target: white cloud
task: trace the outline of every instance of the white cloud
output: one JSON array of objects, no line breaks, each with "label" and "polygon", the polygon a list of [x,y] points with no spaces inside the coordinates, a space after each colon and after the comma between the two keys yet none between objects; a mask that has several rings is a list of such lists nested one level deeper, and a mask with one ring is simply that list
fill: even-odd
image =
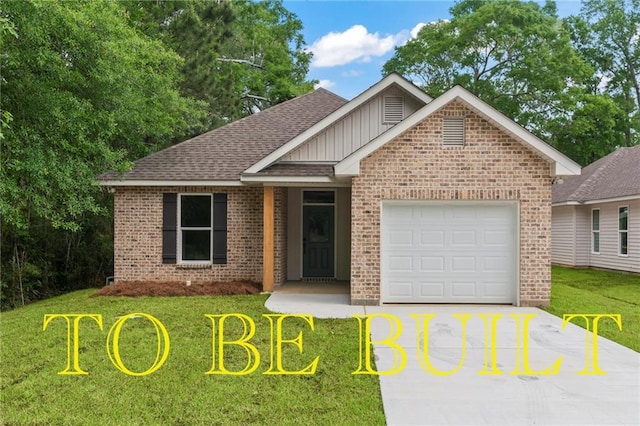
[{"label": "white cloud", "polygon": [[368,62],[374,57],[379,57],[385,55],[406,38],[402,32],[395,35],[390,35],[382,36],[378,33],[370,33],[367,28],[361,25],[355,25],[345,31],[340,33],[330,32],[314,42],[309,49],[314,54],[313,59],[312,66],[319,67],[330,67],[348,64],[355,61]]},{"label": "white cloud", "polygon": [[327,89],[332,87],[336,85],[336,83],[332,81],[327,79],[322,79],[324,80],[319,80],[319,82],[314,85],[314,89],[323,88]]},{"label": "white cloud", "polygon": [[[377,32],[371,34],[364,25],[355,25],[343,32],[331,32],[316,40],[308,49],[313,53],[312,67],[331,67],[343,65],[355,62],[370,62],[373,57],[380,57],[391,51],[394,47],[404,45],[409,40],[417,37],[418,33],[426,24],[421,22],[414,26],[411,30],[405,29],[395,34],[381,35]],[[358,71],[353,70],[343,73],[343,77],[353,77],[361,75]]]},{"label": "white cloud", "polygon": [[424,23],[420,22],[413,27],[410,32],[411,38],[416,38],[419,32],[426,24],[427,23]]}]

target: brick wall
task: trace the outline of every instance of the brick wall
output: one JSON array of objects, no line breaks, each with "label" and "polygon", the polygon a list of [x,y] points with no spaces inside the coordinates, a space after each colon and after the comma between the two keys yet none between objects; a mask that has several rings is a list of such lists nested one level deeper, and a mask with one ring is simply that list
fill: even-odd
[{"label": "brick wall", "polygon": [[[257,187],[118,187],[114,199],[114,249],[115,281],[147,280],[168,281],[225,281],[241,279],[262,282],[262,240],[263,188]],[[219,264],[209,265],[205,268],[187,268],[179,265],[162,263],[162,194],[167,192],[194,193],[226,193],[228,197],[228,209],[227,264]]]},{"label": "brick wall", "polygon": [[[430,116],[413,128],[388,143],[361,162],[359,176],[353,178],[352,186],[351,295],[352,304],[378,304],[380,299],[380,206],[382,200],[520,200],[520,303],[524,306],[549,304],[550,293],[551,180],[548,163],[507,134],[502,132],[461,103],[453,102]],[[442,116],[465,116],[465,146],[442,146]]]}]

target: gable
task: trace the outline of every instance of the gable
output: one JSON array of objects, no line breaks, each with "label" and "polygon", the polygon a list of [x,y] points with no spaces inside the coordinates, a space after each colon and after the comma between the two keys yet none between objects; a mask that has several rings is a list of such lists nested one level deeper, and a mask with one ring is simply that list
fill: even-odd
[{"label": "gable", "polygon": [[373,139],[391,128],[407,117],[414,113],[424,105],[397,86],[394,85],[386,89],[328,127],[291,152],[282,157],[279,161],[286,162],[326,161],[338,162]]},{"label": "gable", "polygon": [[370,142],[351,154],[334,166],[335,176],[340,177],[357,176],[360,172],[360,162],[367,157],[400,135],[416,126],[423,120],[453,102],[461,102],[467,108],[477,114],[492,125],[509,135],[516,141],[548,163],[550,176],[564,176],[577,175],[581,172],[579,165],[480,99],[460,86],[456,86],[440,96],[403,121],[377,137]]},{"label": "gable", "polygon": [[[416,185],[421,187],[454,188],[466,187],[481,188],[485,190],[503,188],[507,182],[516,187],[542,187],[550,185],[548,163],[531,148],[522,144],[512,136],[469,108],[464,103],[454,101],[425,118],[416,125],[399,135],[365,158],[360,163],[360,178],[384,181],[394,175],[398,181],[405,179],[407,188]],[[443,132],[446,123],[449,118],[463,118],[464,126],[464,143],[460,145],[447,144]]]}]

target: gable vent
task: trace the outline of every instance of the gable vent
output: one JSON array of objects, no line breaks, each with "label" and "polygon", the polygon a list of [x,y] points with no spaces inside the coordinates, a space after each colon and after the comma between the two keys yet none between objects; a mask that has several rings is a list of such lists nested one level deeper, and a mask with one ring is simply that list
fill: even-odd
[{"label": "gable vent", "polygon": [[399,123],[404,117],[404,103],[402,97],[391,96],[383,97],[383,123]]},{"label": "gable vent", "polygon": [[444,117],[443,122],[443,145],[464,145],[464,141],[465,137],[464,132],[465,122],[464,117]]}]

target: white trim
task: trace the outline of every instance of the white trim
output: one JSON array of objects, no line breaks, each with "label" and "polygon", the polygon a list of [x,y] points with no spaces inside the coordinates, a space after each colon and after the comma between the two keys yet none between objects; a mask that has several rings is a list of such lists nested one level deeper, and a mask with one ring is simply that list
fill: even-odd
[{"label": "white trim", "polygon": [[593,200],[586,201],[582,204],[588,205],[604,203],[613,202],[629,201],[631,200],[640,199],[640,194],[628,196],[620,197],[616,197],[607,199]]},{"label": "white trim", "polygon": [[357,176],[359,172],[359,162],[399,135],[415,126],[421,121],[446,105],[456,100],[461,100],[481,115],[505,131],[518,139],[549,161],[551,168],[550,172],[551,176],[570,175],[579,175],[582,167],[507,117],[503,114],[460,86],[455,86],[410,116],[402,122],[383,133],[342,160],[334,167],[336,176]]},{"label": "white trim", "polygon": [[572,206],[584,204],[577,201],[565,201],[563,202],[552,203],[552,207],[567,206]]},{"label": "white trim", "polygon": [[636,194],[638,195],[633,195],[620,197],[616,197],[604,199],[599,199],[584,201],[583,202],[577,201],[568,201],[553,203],[552,207],[572,205],[591,205],[609,203],[614,202],[629,201],[633,200],[640,199],[640,194]]},{"label": "white trim", "polygon": [[287,176],[268,176],[260,175],[250,176],[242,175],[242,182],[272,183],[320,183],[324,184],[331,183],[335,183],[336,181],[335,177],[323,176],[293,176],[295,177]]},{"label": "white trim", "polygon": [[270,165],[305,142],[312,137],[351,112],[395,83],[402,89],[427,105],[433,99],[420,89],[396,73],[392,73],[329,115],[262,159],[245,170],[244,173],[257,173]]},{"label": "white trim", "polygon": [[[177,206],[177,220],[176,227],[177,234],[176,265],[209,265],[213,264],[213,205],[214,199],[213,194],[207,193],[178,193]],[[181,223],[181,200],[183,196],[208,196],[210,199],[210,206],[211,222],[209,227],[186,227],[186,231],[195,230],[195,231],[202,230],[209,230],[210,234],[209,242],[210,248],[210,255],[209,260],[182,260],[182,231],[183,231]]]},{"label": "white trim", "polygon": [[[591,222],[590,226],[591,230],[591,248],[590,252],[594,255],[600,255],[601,229],[601,208],[591,208]],[[594,220],[594,211],[598,211],[598,229],[594,230],[593,226]],[[595,240],[594,238],[596,232],[598,235],[598,251],[594,251],[595,243],[594,245]]]},{"label": "white trim", "polygon": [[[618,247],[617,251],[618,257],[629,257],[629,242],[630,214],[630,210],[629,205],[617,205],[617,214],[616,219],[617,223],[618,243]],[[622,208],[626,208],[627,218],[627,227],[624,231],[620,229],[620,209],[624,209]],[[626,232],[627,240],[627,253],[621,253],[621,234]]]},{"label": "white trim", "polygon": [[100,186],[124,187],[141,186],[218,186],[222,187],[231,186],[245,186],[240,180],[229,180],[227,181],[223,180],[199,181],[177,180],[101,180],[99,183]]}]

